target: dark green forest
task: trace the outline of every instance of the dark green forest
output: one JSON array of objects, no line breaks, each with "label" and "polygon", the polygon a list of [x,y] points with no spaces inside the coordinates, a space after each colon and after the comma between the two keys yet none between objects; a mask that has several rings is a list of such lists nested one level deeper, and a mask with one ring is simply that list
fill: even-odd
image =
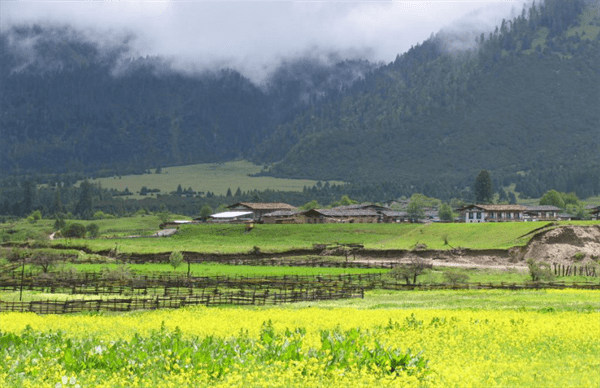
[{"label": "dark green forest", "polygon": [[[385,65],[361,61],[326,63],[310,57],[286,61],[259,86],[231,68],[191,74],[174,71],[168,60],[158,57],[135,58],[129,55],[128,41],[108,47],[86,40],[69,26],[15,25],[0,35],[0,214],[26,215],[36,207],[50,213],[66,210],[83,214],[77,207],[81,190],[71,185],[88,177],[141,173],[159,167],[245,158],[267,167],[262,174],[286,177],[350,181],[350,185],[307,189],[304,193],[248,192],[238,199],[285,201],[299,205],[316,198],[326,204],[346,194],[357,200],[383,201],[418,192],[446,200],[453,198],[473,199],[469,188],[482,168],[491,172],[495,188],[516,184],[516,191],[527,197],[539,197],[549,189],[575,193],[581,198],[600,194],[600,20],[597,1],[575,0],[546,0],[527,7],[513,20],[505,20],[491,33],[473,34],[473,42],[463,49],[464,37],[442,30]],[[94,187],[94,207],[119,213],[118,207],[148,207],[152,209],[165,205],[183,213],[202,202],[218,205],[229,198],[165,196],[159,201],[148,198],[143,205],[121,200],[114,193]],[[69,203],[69,210],[58,206],[58,202]],[[48,182],[49,188],[35,187]]]},{"label": "dark green forest", "polygon": [[2,86],[0,124],[0,175],[46,174],[84,172],[105,175],[139,173],[153,167],[233,160],[248,153],[272,132],[276,124],[290,119],[311,103],[335,96],[343,86],[352,82],[357,75],[368,71],[374,66],[366,61],[343,61],[334,65],[307,58],[286,62],[269,77],[267,85],[256,85],[235,70],[227,69],[188,75],[173,71],[168,61],[158,57],[128,58],[126,42],[107,51],[96,43],[84,41],[69,27],[16,26],[0,36],[0,82]]},{"label": "dark green forest", "polygon": [[600,191],[600,42],[600,35],[587,36],[571,32],[583,22],[595,26],[600,25],[596,7],[585,8],[585,1],[547,1],[542,5],[535,5],[513,20],[505,21],[492,33],[478,37],[479,49],[470,51],[453,51],[453,37],[441,32],[354,84],[346,96],[330,103],[316,106],[292,121],[279,126],[274,134],[258,148],[255,156],[258,161],[282,161],[269,170],[272,175],[373,182],[385,180],[400,180],[424,188],[424,182],[442,183],[446,186],[464,187],[481,168],[489,169],[503,182],[519,182],[520,191],[535,197],[550,187],[568,191],[577,191],[580,196],[587,197]]}]

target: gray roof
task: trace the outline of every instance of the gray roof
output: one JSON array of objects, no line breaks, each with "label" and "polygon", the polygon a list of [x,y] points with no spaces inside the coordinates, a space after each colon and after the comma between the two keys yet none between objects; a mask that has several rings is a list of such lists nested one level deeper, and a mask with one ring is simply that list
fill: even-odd
[{"label": "gray roof", "polygon": [[529,211],[561,211],[561,209],[555,206],[547,205],[542,205],[538,206],[526,206],[526,210]]},{"label": "gray roof", "polygon": [[301,213],[298,211],[290,211],[280,210],[282,211],[277,211],[262,215],[264,216],[262,217],[280,217],[291,216]]},{"label": "gray roof", "polygon": [[327,209],[313,209],[303,213],[306,214],[312,212],[316,212],[324,216],[331,217],[351,217],[358,216],[356,217],[365,216],[378,216],[378,213],[376,211],[363,209],[349,210]]},{"label": "gray roof", "polygon": [[391,211],[382,211],[381,213],[386,216],[389,217],[407,217],[408,215],[408,213],[407,212],[397,211],[393,211],[389,210]]},{"label": "gray roof", "polygon": [[361,204],[356,204],[340,206],[332,208],[331,210],[341,210],[339,211],[351,210],[370,209],[368,208],[375,209],[390,209],[386,206],[382,206],[369,203],[363,203]]}]

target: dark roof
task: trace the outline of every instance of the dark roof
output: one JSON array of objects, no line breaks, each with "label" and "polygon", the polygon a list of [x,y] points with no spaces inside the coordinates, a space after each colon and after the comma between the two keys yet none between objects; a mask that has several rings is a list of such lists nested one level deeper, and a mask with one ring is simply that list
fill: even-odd
[{"label": "dark roof", "polygon": [[320,215],[328,217],[350,217],[357,216],[355,217],[366,216],[378,216],[377,211],[361,209],[349,210],[325,209],[310,209],[302,214],[309,216],[316,215]]},{"label": "dark roof", "polygon": [[274,212],[268,213],[263,215],[263,217],[279,217],[292,216],[300,213],[299,211],[289,210],[279,210]]},{"label": "dark roof", "polygon": [[361,204],[356,204],[340,206],[332,208],[331,210],[341,210],[339,211],[352,210],[364,209],[385,210],[390,209],[390,208],[386,206],[382,206],[369,203],[363,203]]},{"label": "dark roof", "polygon": [[382,211],[381,213],[386,216],[389,217],[407,217],[409,213],[400,211],[395,211],[389,210],[391,211]]},{"label": "dark roof", "polygon": [[292,210],[296,210],[295,207],[286,203],[280,203],[276,202],[270,203],[257,203],[243,202],[239,202],[226,207],[229,208],[242,207],[253,210],[285,210],[283,209]]},{"label": "dark roof", "polygon": [[475,205],[471,205],[467,206],[460,210],[466,210],[474,208],[478,208],[487,211],[495,211],[493,212],[501,211],[499,212],[506,211],[523,211],[527,210],[527,208],[523,206],[519,205],[481,205],[477,204]]},{"label": "dark roof", "polygon": [[561,211],[561,209],[555,206],[547,205],[542,205],[538,206],[526,206],[526,210],[529,211]]}]

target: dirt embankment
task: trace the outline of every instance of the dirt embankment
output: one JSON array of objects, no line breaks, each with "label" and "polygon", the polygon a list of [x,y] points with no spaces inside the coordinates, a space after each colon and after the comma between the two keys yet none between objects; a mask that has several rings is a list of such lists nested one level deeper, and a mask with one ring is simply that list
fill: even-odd
[{"label": "dirt embankment", "polygon": [[564,226],[541,233],[533,237],[523,252],[524,257],[553,263],[570,264],[576,261],[581,263],[585,263],[593,260],[596,261],[600,258],[600,225],[594,225],[592,226]]},{"label": "dirt embankment", "polygon": [[[600,256],[600,224],[591,226],[562,226],[548,230],[540,230],[530,241],[527,246],[514,248],[506,250],[475,250],[465,249],[439,250],[380,250],[360,249],[348,255],[351,260],[359,262],[393,262],[397,263],[408,262],[416,258],[424,259],[435,266],[451,267],[491,268],[506,269],[510,268],[527,269],[525,258],[531,258],[552,263],[571,264],[575,262],[582,264],[592,261],[597,261]],[[283,259],[301,256],[336,256],[345,255],[340,251],[314,248],[312,249],[299,249],[276,253],[264,252],[257,250],[245,253],[231,254],[184,252],[186,258],[193,262],[212,261],[219,261],[224,262],[242,259]],[[126,260],[130,262],[168,262],[169,252],[160,254],[129,254]],[[109,251],[96,253],[108,255]]]}]

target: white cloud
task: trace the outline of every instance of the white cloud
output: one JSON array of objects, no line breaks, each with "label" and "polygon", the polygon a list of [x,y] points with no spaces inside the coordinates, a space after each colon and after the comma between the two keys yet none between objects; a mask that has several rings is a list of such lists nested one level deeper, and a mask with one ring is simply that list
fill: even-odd
[{"label": "white cloud", "polygon": [[367,56],[371,60],[388,62],[412,46],[428,38],[430,34],[453,25],[469,25],[479,28],[495,25],[504,17],[508,17],[513,7],[519,13],[524,1],[374,1],[247,1],[70,1],[64,2],[38,1],[0,2],[0,29],[5,30],[15,23],[49,22],[72,25],[87,32],[87,36],[102,41],[134,33],[136,37],[132,42],[132,56],[160,55],[171,57],[176,65],[183,69],[200,69],[208,67],[226,65],[239,69],[258,81],[284,57],[298,56],[307,53],[335,51],[343,57],[357,58]]}]

